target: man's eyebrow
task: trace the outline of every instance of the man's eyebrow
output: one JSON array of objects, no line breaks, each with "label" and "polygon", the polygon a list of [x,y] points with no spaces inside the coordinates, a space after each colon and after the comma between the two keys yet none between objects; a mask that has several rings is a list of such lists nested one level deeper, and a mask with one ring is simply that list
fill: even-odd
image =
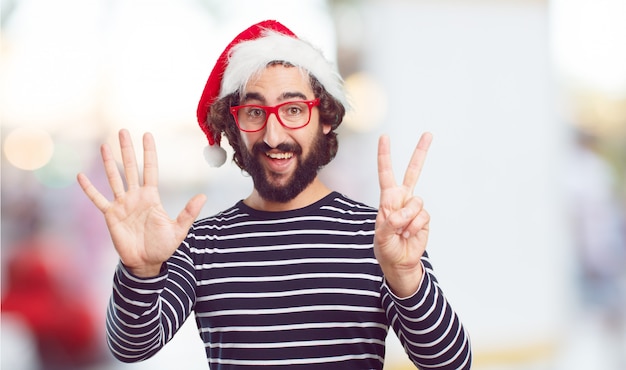
[{"label": "man's eyebrow", "polygon": [[263,98],[261,94],[254,92],[248,92],[242,97],[241,102],[244,103],[250,100],[254,100],[258,101],[262,103],[265,103],[265,99]]},{"label": "man's eyebrow", "polygon": [[280,100],[285,100],[295,98],[301,98],[299,99],[305,100],[307,99],[306,95],[300,92],[286,92],[281,95]]}]

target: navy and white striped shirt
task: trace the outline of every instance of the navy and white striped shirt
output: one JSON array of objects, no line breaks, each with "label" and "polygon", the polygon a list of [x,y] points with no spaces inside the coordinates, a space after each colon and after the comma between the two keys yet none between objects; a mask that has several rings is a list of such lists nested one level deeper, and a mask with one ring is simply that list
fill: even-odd
[{"label": "navy and white striped shirt", "polygon": [[339,368],[348,369],[383,369],[387,328],[393,328],[412,361],[421,369],[470,369],[471,352],[469,339],[455,312],[450,307],[436,281],[427,254],[422,259],[425,271],[419,290],[414,296],[404,299],[396,298],[386,285],[373,252],[373,236],[377,210],[349,199],[336,192],[305,208],[283,212],[264,212],[249,208],[242,201],[215,216],[196,221],[182,244],[155,278],[145,279],[132,276],[121,263],[117,268],[107,318],[108,344],[115,357],[124,362],[140,361],[153,355],[168,342],[193,310],[211,369],[251,369],[260,366],[295,369]]}]

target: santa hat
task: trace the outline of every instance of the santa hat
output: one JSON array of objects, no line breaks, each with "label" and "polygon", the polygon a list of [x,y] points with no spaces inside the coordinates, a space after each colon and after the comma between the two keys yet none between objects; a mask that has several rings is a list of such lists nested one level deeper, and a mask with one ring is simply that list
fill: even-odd
[{"label": "santa hat", "polygon": [[264,68],[272,61],[283,61],[305,69],[317,79],[331,95],[346,107],[347,101],[343,88],[343,81],[336,68],[323,56],[322,52],[307,42],[298,38],[292,31],[277,21],[269,20],[252,25],[233,39],[219,57],[208,79],[200,99],[197,110],[197,117],[199,125],[207,137],[209,145],[204,150],[205,159],[211,166],[218,167],[224,163],[226,158],[226,151],[220,146],[221,132],[211,132],[207,120],[208,113],[212,104],[218,99],[226,96],[244,87],[250,77]]}]

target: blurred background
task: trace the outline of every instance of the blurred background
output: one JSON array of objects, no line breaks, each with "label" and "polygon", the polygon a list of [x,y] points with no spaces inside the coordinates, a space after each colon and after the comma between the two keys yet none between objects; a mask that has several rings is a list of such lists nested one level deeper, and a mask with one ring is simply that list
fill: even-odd
[{"label": "blurred background", "polygon": [[[252,184],[230,161],[219,169],[208,168],[201,154],[206,141],[195,122],[195,107],[213,64],[227,43],[244,28],[262,19],[277,19],[322,49],[340,68],[354,106],[340,129],[340,149],[336,160],[322,172],[328,184],[349,196],[377,206],[376,142],[379,134],[390,134],[396,175],[401,176],[421,132],[430,130],[436,137],[416,191],[424,198],[432,218],[429,251],[442,287],[471,334],[474,352],[474,369],[626,369],[626,29],[624,0],[393,0],[382,1],[55,0],[2,0],[0,37],[1,203],[1,267],[2,287],[1,368],[9,370],[38,369],[207,369],[202,344],[191,319],[161,353],[140,364],[126,365],[112,360],[104,343],[104,315],[117,259],[101,215],[76,185],[75,174],[85,172],[105,195],[109,195],[99,156],[99,144],[107,142],[116,147],[119,128],[129,128],[139,149],[143,131],[153,132],[159,153],[161,194],[167,210],[174,217],[192,195],[202,192],[210,198],[201,215],[208,216],[247,196]],[[411,368],[394,336],[390,334],[386,370]]]}]

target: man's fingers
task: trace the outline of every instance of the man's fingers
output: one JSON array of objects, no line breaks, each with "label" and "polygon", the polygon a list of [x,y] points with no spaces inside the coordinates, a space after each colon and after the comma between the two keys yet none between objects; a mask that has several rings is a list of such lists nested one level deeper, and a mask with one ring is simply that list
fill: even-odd
[{"label": "man's fingers", "polygon": [[139,187],[139,176],[135,153],[132,141],[129,133],[127,129],[122,129],[119,133],[119,139],[123,165],[127,183],[128,189],[134,189]]},{"label": "man's fingers", "polygon": [[417,223],[413,224],[422,212],[425,212],[423,208],[423,200],[419,197],[413,196],[406,201],[402,206],[402,207],[389,213],[385,221],[387,231],[397,234],[402,234],[410,228],[409,232],[413,233],[416,231],[411,227],[419,225]]},{"label": "man's fingers", "polygon": [[416,236],[419,233],[424,230],[427,230],[429,225],[430,220],[430,216],[428,212],[423,208],[411,221],[408,226],[403,229],[400,233],[404,238],[408,238]]},{"label": "man's fingers", "polygon": [[87,196],[92,202],[100,211],[104,213],[108,209],[110,202],[96,189],[88,178],[82,173],[77,174],[77,180],[82,189]]},{"label": "man's fingers", "polygon": [[106,176],[114,196],[116,198],[122,197],[125,191],[124,187],[124,183],[120,175],[120,173],[110,147],[106,144],[101,146],[101,154],[103,161]]},{"label": "man's fingers", "polygon": [[433,138],[431,133],[426,132],[421,136],[409,162],[403,181],[403,185],[409,189],[412,194],[419,178],[426,159],[428,150],[431,144]]},{"label": "man's fingers", "polygon": [[158,186],[158,162],[156,150],[156,147],[153,136],[149,133],[145,133],[143,137],[144,159],[144,185],[151,186]]},{"label": "man's fingers", "polygon": [[206,201],[206,196],[203,194],[198,194],[191,199],[177,217],[176,221],[178,225],[184,232],[188,231],[192,224],[198,216],[202,208]]},{"label": "man's fingers", "polygon": [[391,160],[390,147],[389,136],[384,135],[379,138],[378,147],[378,170],[379,184],[382,194],[382,191],[396,186]]}]

